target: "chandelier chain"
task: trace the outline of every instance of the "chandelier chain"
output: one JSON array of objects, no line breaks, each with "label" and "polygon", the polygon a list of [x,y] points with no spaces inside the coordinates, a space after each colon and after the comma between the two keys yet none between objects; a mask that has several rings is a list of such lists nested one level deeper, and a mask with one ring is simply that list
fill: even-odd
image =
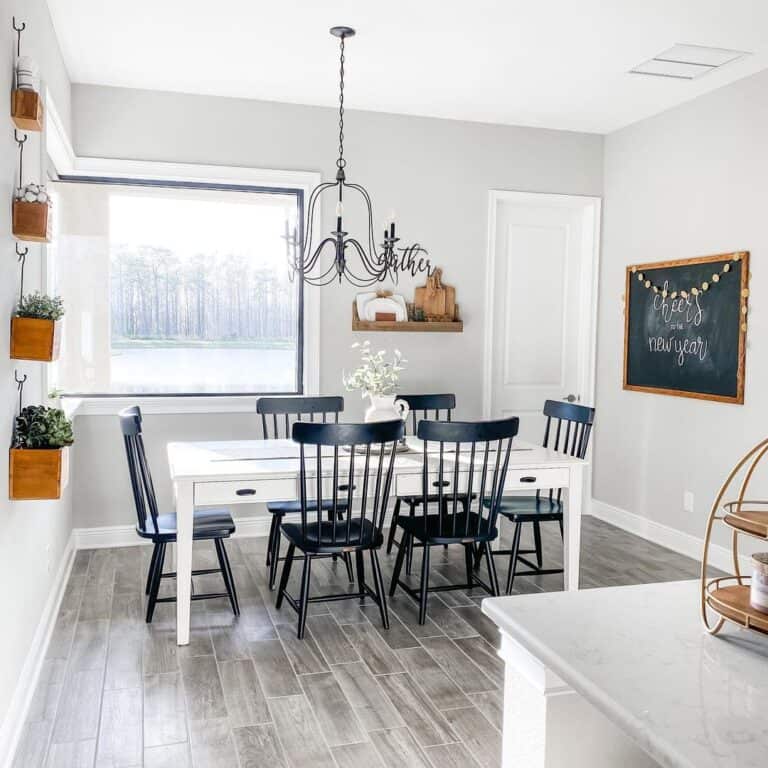
[{"label": "chandelier chain", "polygon": [[343,156],[344,152],[344,87],[345,39],[343,35],[340,39],[340,68],[339,72],[340,76],[339,109],[339,156],[336,163],[338,168],[341,169],[345,167],[346,161]]}]

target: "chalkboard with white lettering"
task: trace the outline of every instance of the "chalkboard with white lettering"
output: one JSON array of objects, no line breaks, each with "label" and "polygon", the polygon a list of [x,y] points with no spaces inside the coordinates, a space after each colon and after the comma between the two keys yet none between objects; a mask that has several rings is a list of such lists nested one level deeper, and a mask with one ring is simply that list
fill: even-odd
[{"label": "chalkboard with white lettering", "polygon": [[704,257],[631,266],[627,268],[625,303],[624,389],[743,404],[749,270],[749,252],[736,252]]}]

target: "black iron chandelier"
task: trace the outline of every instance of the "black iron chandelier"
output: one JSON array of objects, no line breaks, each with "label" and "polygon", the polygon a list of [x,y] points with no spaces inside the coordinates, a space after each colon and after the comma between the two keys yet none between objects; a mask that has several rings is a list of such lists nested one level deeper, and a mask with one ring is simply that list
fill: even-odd
[{"label": "black iron chandelier", "polygon": [[[317,286],[327,285],[335,280],[345,279],[354,286],[367,287],[388,278],[396,282],[401,273],[409,273],[413,276],[424,271],[429,275],[433,271],[425,249],[418,244],[401,247],[396,246],[400,239],[396,235],[394,214],[384,228],[383,242],[376,248],[371,199],[364,186],[346,181],[344,150],[344,89],[345,39],[354,35],[356,31],[350,27],[338,26],[330,29],[331,35],[340,38],[339,141],[335,181],[321,183],[310,194],[302,233],[286,233],[288,257],[292,280],[297,275],[306,283]],[[343,226],[345,189],[358,194],[363,198],[367,212],[367,233],[362,241],[350,236]],[[336,229],[316,243],[313,228],[316,207],[323,193],[336,189]],[[334,256],[327,267],[324,256],[328,253]],[[349,257],[358,256],[353,270]]]}]

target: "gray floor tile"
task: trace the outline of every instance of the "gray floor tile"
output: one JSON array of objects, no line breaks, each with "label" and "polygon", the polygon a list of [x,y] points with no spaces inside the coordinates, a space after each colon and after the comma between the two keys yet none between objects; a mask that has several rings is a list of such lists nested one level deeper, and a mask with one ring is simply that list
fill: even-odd
[{"label": "gray floor tile", "polygon": [[267,702],[252,661],[250,657],[244,660],[238,660],[219,662],[219,669],[225,701],[230,723],[233,728],[237,727],[261,724],[269,722],[271,717],[267,706]]},{"label": "gray floor tile", "polygon": [[445,715],[464,744],[483,768],[497,768],[501,763],[501,732],[494,728],[486,718],[475,707],[445,711]]},{"label": "gray floor tile", "polygon": [[416,684],[409,674],[380,675],[377,680],[421,746],[432,746],[456,741],[457,737],[447,721],[427,696]]},{"label": "gray floor tile", "polygon": [[349,664],[334,666],[333,673],[363,726],[368,731],[399,727],[405,725],[405,723],[389,699],[383,692],[368,668],[362,661]]},{"label": "gray floor tile", "polygon": [[194,768],[234,768],[237,764],[237,757],[230,727],[227,718],[222,719],[202,720],[190,724],[192,761]]},{"label": "gray floor tile", "polygon": [[423,647],[413,649],[405,649],[397,652],[398,656],[405,667],[417,684],[427,695],[433,704],[439,709],[446,709],[472,705],[471,703],[454,682]]},{"label": "gray floor tile", "polygon": [[276,697],[300,694],[302,690],[280,640],[265,640],[250,643],[251,655],[255,665],[258,676],[267,697]]},{"label": "gray floor tile", "polygon": [[52,745],[48,757],[46,764],[46,768],[93,768],[96,748],[96,740],[87,740],[78,742],[70,742]]},{"label": "gray floor tile", "polygon": [[317,719],[319,725],[327,744],[332,747],[367,740],[364,732],[353,712],[351,705],[331,671],[300,676],[300,681]]},{"label": "gray floor tile", "polygon": [[144,768],[192,768],[190,746],[187,742],[177,744],[146,748],[144,751]]},{"label": "gray floor tile", "polygon": [[269,704],[273,719],[282,744],[287,764],[292,768],[335,768],[334,761],[324,740],[309,703],[304,695],[270,699]]},{"label": "gray floor tile", "polygon": [[432,768],[426,757],[410,730],[406,727],[387,730],[377,731],[370,734],[371,739],[381,757],[385,768]]},{"label": "gray floor tile", "polygon": [[233,728],[233,736],[238,757],[240,768],[287,768],[283,751],[274,725],[268,724],[237,728]]},{"label": "gray floor tile", "polygon": [[[499,680],[495,674],[493,679],[486,675],[474,661],[475,657],[479,658],[481,662],[485,660],[478,650],[468,656],[461,647],[449,638],[427,638],[421,641],[424,647],[432,657],[460,688],[465,693],[475,693],[494,690],[503,685],[503,674]],[[495,650],[488,646],[482,638],[477,637],[469,639],[483,644],[495,656]],[[468,650],[472,652],[472,646],[468,646]]]},{"label": "gray floor tile", "polygon": [[144,681],[144,747],[162,746],[187,741],[188,737],[186,718],[186,705],[180,672],[172,672],[145,676]]},{"label": "gray floor tile", "polygon": [[384,765],[378,752],[373,744],[369,743],[359,743],[339,746],[330,748],[333,756],[339,768],[384,768]]},{"label": "gray floor tile", "polygon": [[138,688],[105,691],[103,695],[97,753],[97,765],[114,768],[133,768],[142,764],[143,755],[142,732],[142,690]]},{"label": "gray floor tile", "polygon": [[210,656],[204,656],[181,660],[183,685],[189,721],[200,720],[213,720],[227,717],[227,710],[215,657]]},{"label": "gray floor tile", "polygon": [[425,752],[433,768],[479,768],[479,765],[461,742],[456,744],[446,745],[426,748]]},{"label": "gray floor tile", "polygon": [[405,669],[395,654],[384,641],[379,634],[371,624],[350,624],[342,628],[361,658],[367,665],[373,674],[387,674],[401,672]]}]

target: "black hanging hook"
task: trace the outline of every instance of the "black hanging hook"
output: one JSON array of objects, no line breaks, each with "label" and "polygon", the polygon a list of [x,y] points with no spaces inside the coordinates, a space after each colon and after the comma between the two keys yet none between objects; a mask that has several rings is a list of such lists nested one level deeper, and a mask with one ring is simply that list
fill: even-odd
[{"label": "black hanging hook", "polygon": [[23,374],[22,378],[19,378],[17,370],[15,368],[14,373],[14,378],[16,382],[19,399],[19,413],[21,413],[23,406],[23,391],[24,385],[27,380],[27,374]]},{"label": "black hanging hook", "polygon": [[17,59],[20,55],[20,46],[21,34],[26,28],[26,23],[22,22],[20,26],[17,26],[15,16],[13,16],[12,19],[13,28],[17,34]]},{"label": "black hanging hook", "polygon": [[20,275],[20,283],[19,304],[23,303],[24,287],[24,278],[25,260],[29,250],[26,246],[20,251],[18,241],[15,246],[17,255],[21,270]]},{"label": "black hanging hook", "polygon": [[19,138],[21,134],[19,134],[18,130],[14,128],[14,138],[19,148],[19,190],[23,189],[23,155],[24,145],[29,137],[25,132],[23,138]]}]

